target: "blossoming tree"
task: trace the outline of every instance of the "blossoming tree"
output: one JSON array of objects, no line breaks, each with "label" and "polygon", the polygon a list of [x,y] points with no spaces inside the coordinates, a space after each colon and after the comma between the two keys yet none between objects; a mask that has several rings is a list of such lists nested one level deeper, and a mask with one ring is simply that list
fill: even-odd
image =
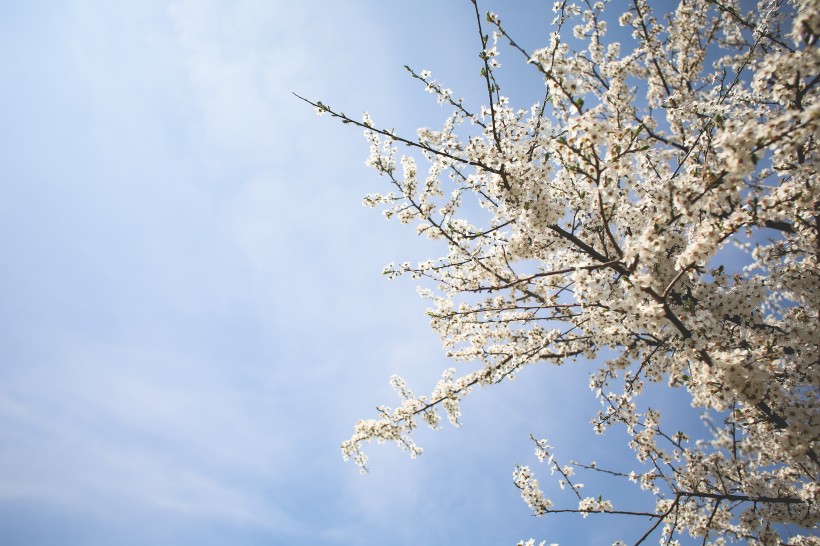
[{"label": "blossoming tree", "polygon": [[[480,370],[462,373],[448,368],[430,395],[415,396],[397,376],[391,380],[402,400],[398,408],[380,407],[377,418],[359,421],[341,451],[364,469],[363,442],[394,441],[415,456],[422,451],[410,437],[420,420],[436,429],[443,415],[458,425],[460,401],[474,389],[508,380],[525,366],[583,358],[600,363],[589,383],[603,405],[591,424],[598,433],[616,424],[624,424],[637,460],[632,472],[584,463],[559,464],[546,440],[534,440],[537,455],[577,498],[577,504],[557,506],[542,491],[532,468],[516,466],[512,479],[535,515],[563,512],[621,514],[647,520],[633,543],[655,536],[667,545],[688,534],[712,545],[742,540],[752,544],[820,544],[813,530],[820,519],[820,406],[820,323],[820,190],[816,180],[820,121],[820,0],[761,0],[755,10],[743,13],[738,0],[681,0],[672,13],[656,14],[648,2],[557,1],[549,44],[529,52],[511,37],[496,14],[483,16],[472,0],[481,44],[481,73],[488,103],[474,110],[424,71],[408,71],[453,112],[438,130],[422,128],[413,139],[379,127],[366,115],[360,122],[322,103],[311,102],[320,112],[364,128],[371,148],[368,164],[390,180],[392,192],[366,197],[365,204],[384,207],[385,215],[416,226],[418,233],[447,244],[447,255],[420,263],[387,266],[386,275],[429,279],[430,321],[453,361],[480,361]],[[645,382],[663,382],[671,389],[685,389],[710,422],[703,430],[667,432],[660,413],[638,404]],[[504,43],[541,75],[544,100],[525,108],[514,107],[497,84],[499,48]],[[618,507],[603,493],[587,497],[571,478],[574,472],[605,472],[650,493],[651,505]],[[730,244],[746,255],[743,267],[722,261]],[[607,22],[623,26],[621,44],[609,38]],[[397,145],[412,151],[397,159]],[[610,9],[627,6],[619,18]]]}]

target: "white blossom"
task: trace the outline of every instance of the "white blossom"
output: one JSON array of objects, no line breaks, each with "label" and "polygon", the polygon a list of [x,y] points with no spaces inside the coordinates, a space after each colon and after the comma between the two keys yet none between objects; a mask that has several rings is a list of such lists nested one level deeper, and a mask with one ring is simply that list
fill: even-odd
[{"label": "white blossom", "polygon": [[[391,380],[401,402],[397,408],[381,407],[377,418],[358,422],[342,453],[365,469],[364,442],[394,441],[414,457],[422,452],[410,438],[419,418],[436,429],[444,415],[456,426],[461,422],[460,401],[474,389],[512,379],[525,366],[568,362],[582,356],[597,363],[588,384],[603,405],[591,424],[597,433],[622,424],[637,465],[624,471],[594,464],[559,465],[545,439],[536,441],[536,457],[550,468],[555,483],[575,498],[565,509],[579,514],[623,512],[648,519],[650,529],[671,545],[685,532],[710,545],[742,540],[752,544],[817,544],[814,530],[820,519],[820,489],[817,485],[820,430],[820,344],[818,340],[820,297],[820,189],[816,180],[820,127],[820,0],[761,1],[755,11],[741,11],[737,1],[686,0],[666,19],[654,14],[648,0],[633,0],[623,14],[611,13],[624,2],[556,2],[547,45],[530,53],[517,44],[496,14],[487,17],[499,45],[490,45],[482,28],[482,72],[492,103],[469,108],[423,71],[417,77],[440,102],[454,109],[440,129],[421,129],[414,141],[377,127],[368,116],[358,123],[317,102],[320,112],[363,127],[371,149],[367,163],[388,179],[392,192],[365,197],[366,205],[384,207],[386,217],[415,225],[418,233],[446,244],[444,255],[417,264],[388,265],[384,274],[426,279],[430,323],[456,367],[447,369],[429,396],[416,396],[398,377]],[[499,92],[496,58],[505,39],[542,78],[547,95],[543,103],[518,109]],[[661,383],[687,392],[710,426],[703,430],[666,430],[662,412],[646,408],[642,397],[646,383]],[[622,507],[596,494],[582,495],[574,477],[580,472],[608,474],[654,498],[646,507]],[[558,511],[529,466],[518,465],[512,479],[536,516]],[[631,40],[617,43],[607,33],[607,19],[631,31]],[[410,147],[397,171],[397,144]],[[462,372],[462,362],[479,364]]]}]

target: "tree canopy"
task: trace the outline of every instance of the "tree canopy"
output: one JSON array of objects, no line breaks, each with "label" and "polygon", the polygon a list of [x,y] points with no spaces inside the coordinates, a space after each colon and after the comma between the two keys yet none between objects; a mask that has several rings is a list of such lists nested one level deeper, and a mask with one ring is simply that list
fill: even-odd
[{"label": "tree canopy", "polygon": [[[538,484],[537,469],[516,466],[512,479],[536,516],[559,512],[622,514],[647,520],[633,544],[655,537],[667,545],[688,534],[707,544],[820,544],[813,531],[820,517],[818,441],[820,434],[820,323],[820,190],[816,181],[820,119],[820,2],[816,0],[763,0],[747,11],[738,0],[681,0],[672,12],[650,2],[557,1],[547,44],[530,52],[503,26],[500,15],[486,13],[472,0],[480,49],[479,65],[487,102],[477,107],[467,104],[425,71],[407,70],[451,112],[440,128],[420,128],[414,137],[379,127],[367,114],[359,121],[316,100],[316,111],[363,128],[371,150],[367,162],[390,182],[391,191],[365,197],[366,205],[382,207],[386,216],[415,226],[419,235],[446,243],[447,254],[419,263],[390,264],[384,274],[426,279],[430,323],[452,361],[481,363],[474,371],[445,370],[431,394],[416,395],[396,376],[390,379],[402,401],[397,407],[380,406],[377,417],[359,421],[341,451],[365,470],[364,442],[392,440],[415,456],[421,452],[411,434],[421,421],[436,429],[443,417],[458,426],[461,400],[476,389],[510,379],[525,366],[585,359],[597,363],[588,383],[602,404],[590,421],[597,433],[622,424],[636,458],[634,469],[608,468],[606,462],[559,464],[548,441],[534,438],[536,454],[578,499],[572,506],[554,505]],[[695,431],[666,430],[661,410],[644,408],[639,401],[647,381],[686,391],[708,425]],[[543,83],[543,100],[521,107],[501,92],[500,51],[530,65]],[[650,493],[651,504],[619,507],[604,491],[587,492],[574,485],[574,472],[605,472]]]}]

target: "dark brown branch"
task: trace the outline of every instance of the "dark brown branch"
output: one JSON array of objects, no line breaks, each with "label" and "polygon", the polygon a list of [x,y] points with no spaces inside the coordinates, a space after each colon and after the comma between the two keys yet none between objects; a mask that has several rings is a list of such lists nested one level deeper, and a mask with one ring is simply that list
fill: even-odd
[{"label": "dark brown branch", "polygon": [[495,103],[496,101],[493,95],[493,91],[498,89],[494,81],[486,52],[487,41],[483,33],[481,22],[481,18],[477,3],[477,0],[471,0],[474,7],[479,35],[482,45],[481,59],[483,60],[484,67],[483,74],[486,82],[489,98],[489,104],[493,136],[496,148],[499,153],[502,151],[500,139],[496,123]]},{"label": "dark brown branch", "polygon": [[343,123],[348,123],[384,136],[413,148],[417,148],[439,156],[444,157],[459,163],[473,166],[485,171],[501,175],[501,171],[480,162],[469,160],[465,158],[456,156],[444,151],[436,149],[416,141],[412,141],[397,135],[389,131],[383,130],[353,119],[343,113],[335,111],[320,102],[314,102],[295,93],[292,94],[303,101],[328,114],[332,117],[341,119]]}]

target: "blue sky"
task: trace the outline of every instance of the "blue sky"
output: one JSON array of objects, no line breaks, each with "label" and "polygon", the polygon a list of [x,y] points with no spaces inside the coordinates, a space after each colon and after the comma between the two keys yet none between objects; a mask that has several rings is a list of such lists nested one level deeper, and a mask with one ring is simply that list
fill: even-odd
[{"label": "blue sky", "polygon": [[[376,405],[396,403],[387,381],[392,372],[405,376],[416,391],[428,391],[447,363],[410,280],[387,282],[379,273],[388,261],[431,257],[435,251],[408,230],[361,206],[361,197],[385,186],[363,163],[368,149],[360,131],[318,117],[290,94],[294,91],[353,113],[369,110],[376,121],[411,134],[418,125],[438,124],[447,113],[404,73],[403,64],[429,69],[460,96],[482,98],[472,6],[466,1],[368,2],[205,0],[111,2],[107,1],[4,2],[0,7],[0,155],[0,299],[0,542],[13,545],[210,544],[511,544],[529,536],[567,544],[596,542],[600,522],[533,518],[511,482],[515,463],[536,465],[528,435],[547,436],[566,458],[602,459],[619,449],[622,435],[591,443],[587,420],[598,406],[585,387],[589,368],[532,368],[511,385],[476,393],[465,403],[463,428],[418,434],[426,454],[414,461],[392,446],[372,446],[369,476],[342,461],[338,447],[357,419],[372,416]],[[545,42],[550,2],[482,3],[502,17],[531,50]],[[507,50],[502,57],[510,87],[529,100],[542,92],[537,75],[511,68],[519,61]],[[604,526],[629,528],[632,522],[609,519]]]}]

